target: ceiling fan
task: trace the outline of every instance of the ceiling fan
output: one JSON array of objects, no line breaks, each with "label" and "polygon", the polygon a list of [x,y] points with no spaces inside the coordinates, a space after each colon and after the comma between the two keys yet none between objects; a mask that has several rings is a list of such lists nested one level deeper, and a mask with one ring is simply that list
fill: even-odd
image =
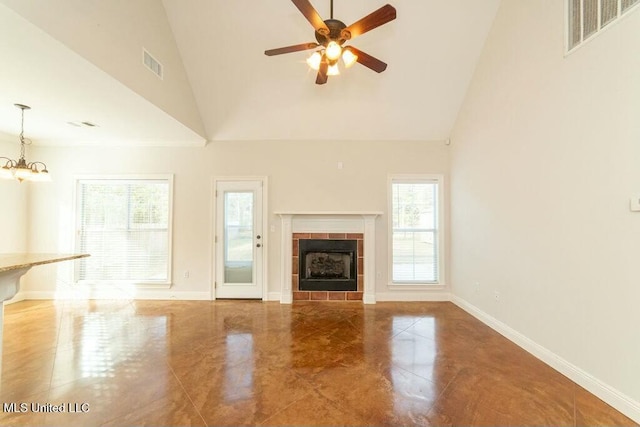
[{"label": "ceiling fan", "polygon": [[308,0],[291,0],[315,29],[316,42],[305,43],[273,49],[265,50],[265,55],[271,56],[300,51],[321,47],[306,60],[309,66],[318,71],[315,84],[324,85],[330,76],[339,74],[338,62],[341,57],[347,68],[357,62],[379,73],[383,72],[387,68],[387,64],[372,56],[352,46],[343,46],[347,41],[396,19],[396,9],[389,4],[385,5],[354,23],[348,26],[341,21],[333,18],[333,0],[331,0],[331,19],[323,20]]}]

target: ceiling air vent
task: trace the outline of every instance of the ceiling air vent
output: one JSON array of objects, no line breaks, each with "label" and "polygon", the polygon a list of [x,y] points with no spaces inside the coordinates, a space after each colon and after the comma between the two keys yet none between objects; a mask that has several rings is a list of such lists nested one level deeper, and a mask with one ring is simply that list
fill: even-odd
[{"label": "ceiling air vent", "polygon": [[74,121],[70,121],[66,123],[71,126],[80,128],[83,127],[90,127],[88,128],[98,127],[98,125],[92,122],[84,121],[80,122]]},{"label": "ceiling air vent", "polygon": [[143,65],[151,71],[161,79],[163,78],[163,66],[148,52],[143,47]]}]

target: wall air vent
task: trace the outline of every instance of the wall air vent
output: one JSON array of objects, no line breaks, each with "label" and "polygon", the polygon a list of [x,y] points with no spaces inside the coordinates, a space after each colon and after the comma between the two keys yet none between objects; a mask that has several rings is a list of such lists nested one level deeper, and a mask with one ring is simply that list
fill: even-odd
[{"label": "wall air vent", "polygon": [[143,48],[143,62],[144,66],[154,73],[157,76],[161,79],[163,78],[163,68],[162,64],[153,57],[147,50]]},{"label": "wall air vent", "polygon": [[640,9],[640,0],[566,0],[566,31],[566,48],[567,54],[605,29],[610,27],[612,23],[631,11],[635,9]]}]

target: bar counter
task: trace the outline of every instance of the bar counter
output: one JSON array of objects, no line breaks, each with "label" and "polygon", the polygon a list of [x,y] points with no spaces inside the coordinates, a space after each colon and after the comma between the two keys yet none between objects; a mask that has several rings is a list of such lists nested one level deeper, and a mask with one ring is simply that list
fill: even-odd
[{"label": "bar counter", "polygon": [[89,256],[89,254],[66,254],[44,253],[10,253],[6,254],[0,254],[0,364],[2,359],[2,337],[4,306],[4,301],[11,299],[18,293],[20,286],[20,279],[28,270],[34,266],[78,259]]}]

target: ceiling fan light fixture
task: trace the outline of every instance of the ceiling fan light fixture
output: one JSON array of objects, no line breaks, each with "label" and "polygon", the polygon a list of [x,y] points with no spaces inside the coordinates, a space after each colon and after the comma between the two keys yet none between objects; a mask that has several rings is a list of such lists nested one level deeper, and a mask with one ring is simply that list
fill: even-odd
[{"label": "ceiling fan light fixture", "polygon": [[322,58],[321,52],[317,51],[312,54],[312,55],[308,57],[306,61],[309,67],[316,71],[319,69]]},{"label": "ceiling fan light fixture", "polygon": [[350,48],[345,48],[343,51],[342,55],[342,59],[346,68],[350,68],[352,66],[357,62],[358,58],[358,56],[353,53]]},{"label": "ceiling fan light fixture", "polygon": [[328,76],[336,76],[340,74],[340,72],[339,68],[337,64],[333,64],[328,66],[327,73]]},{"label": "ceiling fan light fixture", "polygon": [[330,41],[327,45],[325,54],[328,59],[332,61],[339,59],[342,53],[342,47],[338,43],[334,41]]}]

